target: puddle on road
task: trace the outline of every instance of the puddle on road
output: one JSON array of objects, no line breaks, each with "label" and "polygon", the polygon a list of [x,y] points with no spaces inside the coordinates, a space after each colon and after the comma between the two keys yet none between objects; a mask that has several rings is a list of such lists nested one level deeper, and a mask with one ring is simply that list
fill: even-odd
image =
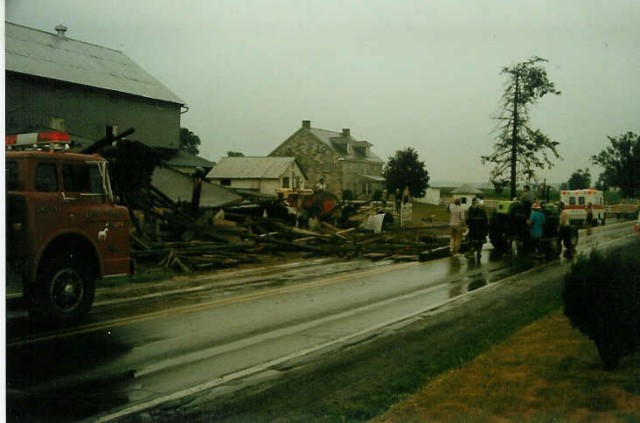
[{"label": "puddle on road", "polygon": [[[530,269],[541,263],[525,257],[511,256],[506,256],[489,254],[488,258],[483,257],[480,261],[473,259],[461,260],[454,258],[449,261],[447,272],[450,276],[458,275],[461,277],[450,280],[449,297],[453,298],[468,292],[474,291],[490,284],[518,274]],[[488,268],[490,264],[497,267]],[[498,262],[504,263],[501,266]]]}]

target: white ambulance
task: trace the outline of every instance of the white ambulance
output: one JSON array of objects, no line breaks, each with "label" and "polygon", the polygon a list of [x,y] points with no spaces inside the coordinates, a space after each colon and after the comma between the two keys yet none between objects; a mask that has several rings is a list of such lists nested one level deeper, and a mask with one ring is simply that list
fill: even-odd
[{"label": "white ambulance", "polygon": [[604,225],[606,220],[606,212],[604,196],[602,191],[594,189],[581,189],[579,190],[561,190],[561,199],[569,213],[571,223],[580,226],[586,225],[587,207],[589,203],[592,205],[593,213],[593,226],[600,225]]}]

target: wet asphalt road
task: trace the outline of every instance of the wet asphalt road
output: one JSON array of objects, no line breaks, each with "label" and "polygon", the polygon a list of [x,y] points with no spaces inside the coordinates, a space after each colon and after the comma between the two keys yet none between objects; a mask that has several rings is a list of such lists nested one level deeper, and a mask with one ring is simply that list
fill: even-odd
[{"label": "wet asphalt road", "polygon": [[[431,262],[398,264],[366,261],[332,262],[324,260],[260,271],[230,272],[177,282],[174,290],[149,284],[142,290],[138,287],[100,293],[97,304],[88,321],[77,327],[53,332],[31,327],[25,317],[19,313],[7,315],[7,421],[109,421],[124,418],[205,392],[210,396],[223,396],[270,378],[282,378],[291,364],[328,355],[346,345],[356,344],[391,330],[396,331],[429,313],[463,298],[472,298],[477,291],[496,290],[506,279],[526,276],[526,271],[540,263],[492,258],[486,250],[480,263],[461,258],[442,259]],[[606,244],[627,235],[626,225],[608,225],[581,239],[580,249]]]}]

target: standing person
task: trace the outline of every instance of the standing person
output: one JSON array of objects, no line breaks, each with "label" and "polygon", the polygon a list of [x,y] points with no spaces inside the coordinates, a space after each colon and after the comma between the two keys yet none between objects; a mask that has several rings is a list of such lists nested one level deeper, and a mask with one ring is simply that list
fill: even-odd
[{"label": "standing person", "polygon": [[562,246],[564,243],[565,251],[565,257],[571,258],[573,254],[571,243],[571,233],[570,218],[569,213],[565,206],[563,202],[559,202],[558,206],[560,210],[559,220],[558,237],[557,243],[558,245],[558,250],[562,250]]},{"label": "standing person", "polygon": [[320,178],[320,179],[316,185],[315,188],[315,192],[318,193],[324,192],[326,189],[326,185],[324,179],[325,178]]},{"label": "standing person", "polygon": [[593,207],[591,202],[588,202],[586,208],[586,220],[587,232],[586,230],[587,235],[590,235],[593,221]]},{"label": "standing person", "polygon": [[480,260],[482,247],[486,240],[488,233],[488,222],[487,215],[484,208],[477,197],[472,198],[472,204],[467,212],[468,218],[467,220],[469,228],[469,238],[471,245],[471,250],[467,255],[468,258],[473,258],[475,253]]},{"label": "standing person", "polygon": [[460,257],[460,250],[464,229],[466,222],[464,209],[461,205],[461,200],[457,198],[449,205],[450,221],[450,248],[452,256],[456,257]]},{"label": "standing person", "polygon": [[524,185],[523,188],[523,192],[522,192],[520,197],[520,201],[523,205],[527,214],[528,215],[531,209],[531,207],[535,199],[533,192],[531,192],[530,187],[529,185]]},{"label": "standing person", "polygon": [[533,253],[538,257],[543,254],[542,253],[540,244],[540,240],[543,234],[545,223],[546,225],[546,218],[541,208],[540,204],[536,202],[532,206],[532,207],[528,221],[530,228],[530,236]]},{"label": "standing person", "polygon": [[410,191],[408,186],[406,186],[403,192],[403,199],[402,203],[405,204],[406,204],[409,202],[410,198]]}]

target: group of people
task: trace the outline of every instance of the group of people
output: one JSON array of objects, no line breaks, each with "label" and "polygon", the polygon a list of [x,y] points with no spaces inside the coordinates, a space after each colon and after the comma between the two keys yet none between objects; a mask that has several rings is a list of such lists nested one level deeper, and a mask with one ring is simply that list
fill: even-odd
[{"label": "group of people", "polygon": [[[533,254],[538,257],[544,256],[540,240],[544,233],[544,228],[547,223],[545,214],[543,212],[543,204],[537,201],[529,186],[525,184],[520,200],[527,211],[528,216],[527,223],[529,227],[530,243]],[[558,232],[557,242],[559,251],[564,245],[565,251],[565,256],[571,258],[575,252],[571,240],[571,230],[570,215],[563,202],[561,201],[557,203],[559,211]],[[587,206],[587,226],[589,235],[593,217],[593,210],[590,202]]]},{"label": "group of people", "polygon": [[[450,215],[450,251],[452,256],[456,257],[461,256],[460,251],[465,230],[468,226],[469,232],[470,249],[466,256],[472,259],[475,255],[480,260],[482,247],[488,234],[489,224],[483,201],[481,196],[477,196],[472,199],[471,205],[466,211],[459,198],[453,199],[448,208]],[[543,210],[543,204],[537,201],[529,186],[525,185],[519,200],[523,206],[527,217],[529,244],[535,256],[543,255],[541,240],[547,220]],[[563,202],[559,202],[558,207],[560,211],[559,218],[558,237],[557,241],[559,249],[564,245],[566,257],[571,257],[574,253],[571,241],[571,230],[569,213],[565,208]],[[590,229],[593,216],[592,211],[588,204],[587,211],[587,224]]]},{"label": "group of people", "polygon": [[488,220],[483,201],[481,196],[475,196],[472,200],[471,206],[467,210],[463,207],[459,198],[454,199],[449,206],[450,220],[450,248],[451,254],[455,257],[460,256],[460,250],[465,229],[468,225],[469,230],[470,250],[467,255],[470,259],[475,256],[480,259],[482,247],[486,240],[488,233]]}]

